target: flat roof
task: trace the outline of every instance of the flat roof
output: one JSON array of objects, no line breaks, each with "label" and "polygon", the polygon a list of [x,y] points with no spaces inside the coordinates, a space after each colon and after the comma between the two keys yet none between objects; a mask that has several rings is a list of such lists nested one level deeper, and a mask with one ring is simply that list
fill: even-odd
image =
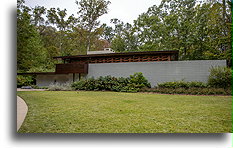
[{"label": "flat roof", "polygon": [[66,56],[62,56],[52,57],[55,59],[66,59],[81,58],[96,57],[106,57],[121,56],[137,55],[141,55],[156,54],[168,54],[170,53],[175,54],[173,53],[177,54],[180,52],[177,50],[167,50],[165,51],[152,51],[136,52],[132,52],[116,53],[112,53],[100,54],[96,54],[80,55]]}]

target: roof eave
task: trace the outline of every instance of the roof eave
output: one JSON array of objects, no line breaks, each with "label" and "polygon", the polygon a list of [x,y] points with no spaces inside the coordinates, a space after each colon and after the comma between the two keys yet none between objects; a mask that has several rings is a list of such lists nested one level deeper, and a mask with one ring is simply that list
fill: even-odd
[{"label": "roof eave", "polygon": [[81,55],[68,56],[64,56],[52,57],[55,59],[65,59],[80,58],[96,57],[116,56],[121,56],[134,55],[138,55],[153,54],[163,54],[161,53],[166,54],[171,53],[175,54],[180,52],[177,50],[167,50],[165,51],[152,51],[136,52],[132,52],[116,53],[111,53],[101,54],[97,54]]}]

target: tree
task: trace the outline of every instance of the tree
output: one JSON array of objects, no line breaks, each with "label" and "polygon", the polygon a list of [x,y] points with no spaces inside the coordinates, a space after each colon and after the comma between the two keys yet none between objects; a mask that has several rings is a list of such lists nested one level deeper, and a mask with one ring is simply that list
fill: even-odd
[{"label": "tree", "polygon": [[208,18],[208,24],[207,26],[209,30],[209,36],[208,41],[209,39],[209,43],[208,46],[213,47],[204,53],[206,58],[213,59],[226,59],[231,60],[231,21],[232,23],[231,14],[231,7],[232,3],[229,1],[222,1],[222,3],[218,1],[216,2],[209,3],[210,7],[211,5],[210,12]]},{"label": "tree", "polygon": [[67,16],[66,9],[62,10],[59,9],[61,8],[54,9],[56,8],[52,8],[46,13],[48,13],[47,16],[48,20],[51,24],[56,25],[56,26],[59,30],[59,35],[60,39],[59,44],[60,42],[59,48],[62,55],[66,55],[67,52],[65,50],[67,49],[63,48],[63,44],[65,44],[66,40],[65,41],[65,36],[68,30],[68,29],[72,28],[72,27],[75,23],[77,21],[73,14],[66,19],[65,19]]},{"label": "tree", "polygon": [[150,50],[161,50],[164,48],[161,43],[162,38],[165,38],[165,34],[163,33],[165,29],[165,26],[162,24],[161,19],[160,17],[159,19],[160,12],[161,14],[159,7],[158,9],[156,5],[150,8],[149,8],[147,13],[144,13],[139,16],[137,20],[134,21],[134,27],[138,35],[139,49],[143,51]]},{"label": "tree", "polygon": [[46,14],[46,8],[42,6],[35,6],[37,7],[33,8],[32,15],[32,24],[35,26],[39,26],[44,25],[45,21],[44,17],[42,16]]},{"label": "tree", "polygon": [[107,26],[107,24],[104,24],[100,27],[104,29],[102,30],[104,30],[102,35],[101,36],[102,38],[106,40],[110,43],[114,36],[115,35],[114,32],[113,28],[111,26]]},{"label": "tree", "polygon": [[137,51],[138,49],[138,37],[133,26],[131,24],[127,23],[125,24],[121,21],[117,19],[111,19],[111,21],[115,26],[113,31],[115,35],[112,40],[111,44],[111,48],[116,51],[118,52],[122,52]]},{"label": "tree", "polygon": [[37,6],[34,8],[32,8],[31,20],[31,24],[35,26],[40,35],[42,35],[42,32],[45,30],[46,26],[47,24],[48,26],[48,21],[45,21],[45,17],[44,16],[46,13],[47,9],[45,7],[41,6]]},{"label": "tree", "polygon": [[76,1],[76,3],[79,7],[79,11],[77,13],[79,16],[79,24],[80,24],[79,28],[82,28],[87,31],[87,35],[86,39],[87,39],[86,47],[87,51],[89,51],[92,43],[91,44],[91,39],[93,35],[93,33],[99,26],[100,22],[98,21],[99,17],[108,12],[108,6],[110,3],[110,1],[100,0],[81,0],[80,2]]},{"label": "tree", "polygon": [[183,60],[187,59],[191,60],[200,59],[229,59],[231,56],[231,13],[230,9],[232,4],[231,2],[226,0],[221,2],[212,0],[209,2],[199,2],[196,0],[162,0],[161,4],[158,7],[155,5],[149,8],[147,12],[140,15],[137,20],[134,21],[134,27],[138,36],[139,46],[139,50],[180,50],[179,58]]},{"label": "tree", "polygon": [[45,65],[46,61],[46,51],[43,47],[40,36],[36,29],[34,25],[30,24],[31,19],[31,15],[28,13],[32,10],[28,8],[28,7],[24,5],[24,1],[22,0],[18,0],[17,3],[17,70],[20,71],[27,72],[25,71],[30,71],[35,68],[42,67]]}]

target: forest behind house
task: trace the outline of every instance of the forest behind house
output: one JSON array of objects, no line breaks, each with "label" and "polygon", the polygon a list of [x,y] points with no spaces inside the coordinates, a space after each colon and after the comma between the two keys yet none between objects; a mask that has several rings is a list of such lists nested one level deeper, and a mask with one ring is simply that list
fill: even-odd
[{"label": "forest behind house", "polygon": [[52,8],[48,9],[43,6],[37,6],[33,8],[26,6],[24,0],[17,0],[17,72],[43,72],[54,71],[54,64],[60,62],[53,59],[54,56],[59,56],[85,54],[89,51],[102,50],[107,47],[111,48],[116,52],[149,51],[174,50],[179,50],[179,60],[201,60],[224,59],[231,61],[232,53],[231,55],[232,43],[231,37],[232,19],[232,2],[228,0],[162,0],[159,6],[153,5],[145,12],[141,14],[134,20],[132,24],[122,21],[116,18],[110,20],[112,25],[102,24],[98,19],[103,15],[108,13],[108,6],[111,5],[111,1],[99,0],[79,0],[74,3],[77,7],[77,16],[68,14],[66,9],[62,10],[59,8]]}]

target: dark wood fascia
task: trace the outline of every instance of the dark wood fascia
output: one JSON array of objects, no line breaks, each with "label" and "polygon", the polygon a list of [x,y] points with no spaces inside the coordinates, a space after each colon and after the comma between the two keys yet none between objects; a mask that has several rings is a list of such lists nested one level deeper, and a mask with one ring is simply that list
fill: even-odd
[{"label": "dark wood fascia", "polygon": [[61,59],[65,60],[66,59],[73,59],[82,58],[82,59],[94,57],[108,57],[123,56],[129,56],[144,55],[152,55],[165,54],[163,55],[172,54],[177,54],[180,52],[177,50],[174,50],[170,51],[153,51],[137,52],[130,52],[120,53],[116,53],[100,54],[96,54],[82,55],[66,56],[52,57],[55,59]]}]

